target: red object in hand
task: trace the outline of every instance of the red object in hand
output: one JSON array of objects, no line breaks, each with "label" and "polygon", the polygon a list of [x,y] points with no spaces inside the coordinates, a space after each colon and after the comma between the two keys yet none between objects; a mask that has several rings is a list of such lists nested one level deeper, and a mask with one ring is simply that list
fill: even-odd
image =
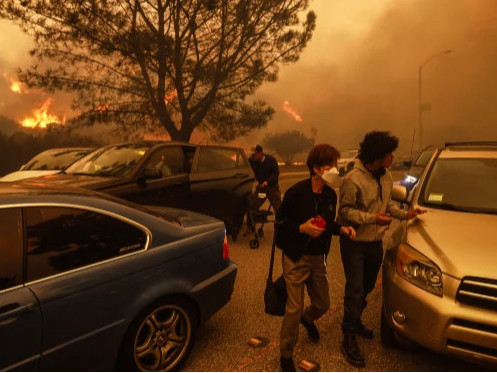
[{"label": "red object in hand", "polygon": [[310,222],[316,227],[324,229],[325,228],[327,224],[325,220],[319,215],[318,215]]}]

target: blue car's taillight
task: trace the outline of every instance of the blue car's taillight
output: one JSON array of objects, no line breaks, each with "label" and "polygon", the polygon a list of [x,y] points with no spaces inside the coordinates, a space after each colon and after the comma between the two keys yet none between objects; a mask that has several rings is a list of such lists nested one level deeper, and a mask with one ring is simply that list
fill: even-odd
[{"label": "blue car's taillight", "polygon": [[223,259],[229,259],[229,250],[227,238],[226,234],[225,234],[223,246]]}]

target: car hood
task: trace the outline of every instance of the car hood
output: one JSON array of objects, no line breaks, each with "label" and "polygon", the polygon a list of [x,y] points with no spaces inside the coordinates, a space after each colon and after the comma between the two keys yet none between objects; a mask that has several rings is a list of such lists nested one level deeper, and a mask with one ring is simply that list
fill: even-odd
[{"label": "car hood", "polygon": [[223,222],[215,218],[209,216],[194,212],[173,208],[168,207],[154,206],[146,205],[146,209],[150,210],[155,213],[160,215],[164,214],[174,218],[178,220],[183,227],[193,227],[203,225],[208,225],[212,224],[224,226]]},{"label": "car hood", "polygon": [[497,215],[471,213],[448,211],[437,209],[429,209],[427,213],[422,215],[410,222],[408,227],[407,242],[438,265],[443,272],[458,278],[469,276],[488,278],[497,278],[495,271],[495,264],[497,260],[497,253],[495,249],[497,222]]},{"label": "car hood", "polygon": [[100,190],[104,189],[108,187],[114,186],[122,183],[122,179],[113,177],[90,176],[88,175],[78,175],[59,173],[60,174],[47,175],[40,177],[35,180],[30,180],[43,183],[47,183],[59,185],[65,185],[75,187],[83,188],[93,190]]},{"label": "car hood", "polygon": [[57,174],[61,172],[60,170],[21,170],[23,171],[18,171],[8,174],[3,177],[0,178],[0,181],[4,182],[8,182],[17,181],[30,178],[34,178],[47,175]]}]

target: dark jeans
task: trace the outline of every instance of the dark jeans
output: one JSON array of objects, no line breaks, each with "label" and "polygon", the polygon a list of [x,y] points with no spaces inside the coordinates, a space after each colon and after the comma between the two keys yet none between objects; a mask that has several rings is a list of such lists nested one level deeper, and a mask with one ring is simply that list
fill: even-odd
[{"label": "dark jeans", "polygon": [[374,288],[378,274],[383,258],[383,247],[381,241],[367,242],[363,242],[353,241],[346,237],[340,236],[340,249],[346,280],[344,302],[344,313],[342,325],[343,332],[348,332],[357,333],[362,324],[361,315],[367,304],[366,297]]}]

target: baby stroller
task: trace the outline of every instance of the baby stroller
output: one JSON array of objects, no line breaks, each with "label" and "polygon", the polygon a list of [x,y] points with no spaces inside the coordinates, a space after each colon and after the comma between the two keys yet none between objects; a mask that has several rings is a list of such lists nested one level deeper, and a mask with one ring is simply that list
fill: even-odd
[{"label": "baby stroller", "polygon": [[[270,202],[268,209],[256,210],[248,209],[247,217],[250,221],[251,225],[254,230],[254,237],[249,243],[251,249],[257,249],[259,246],[259,238],[262,238],[264,236],[264,232],[263,228],[266,223],[275,222],[269,220],[269,216],[273,215],[273,208]],[[267,198],[266,193],[258,193],[257,198],[264,200]],[[257,224],[260,224],[259,228],[257,229]]]}]

